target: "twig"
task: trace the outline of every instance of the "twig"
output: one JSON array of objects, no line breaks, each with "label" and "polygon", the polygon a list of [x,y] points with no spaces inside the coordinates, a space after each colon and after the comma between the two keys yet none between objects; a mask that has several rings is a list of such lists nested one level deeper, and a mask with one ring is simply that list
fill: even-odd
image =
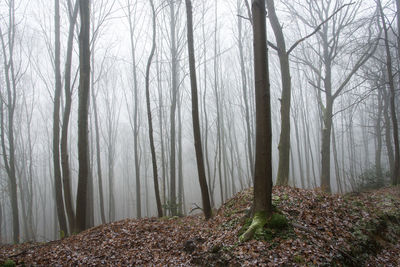
[{"label": "twig", "polygon": [[312,36],[318,32],[324,24],[328,21],[334,16],[341,10],[345,7],[348,6],[355,4],[352,2],[342,6],[338,9],[331,15],[317,26],[312,33],[311,33],[295,42],[290,48],[287,53],[289,55],[299,44]]},{"label": "twig", "polygon": [[200,210],[204,210],[195,203],[192,203],[192,207],[190,211],[189,210],[189,214],[193,212],[194,211],[199,209]]}]

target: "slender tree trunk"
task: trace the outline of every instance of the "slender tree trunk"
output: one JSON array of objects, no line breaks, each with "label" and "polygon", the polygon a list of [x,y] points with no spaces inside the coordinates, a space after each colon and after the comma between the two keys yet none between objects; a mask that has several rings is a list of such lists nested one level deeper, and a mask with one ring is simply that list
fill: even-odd
[{"label": "slender tree trunk", "polygon": [[388,36],[388,30],[386,25],[385,18],[380,0],[378,2],[385,39],[384,40],[386,52],[386,63],[388,76],[388,80],[391,97],[390,95],[390,106],[392,122],[393,130],[394,152],[394,166],[392,176],[392,184],[395,185],[400,184],[400,156],[399,137],[397,117],[396,113],[395,98],[395,92],[394,79],[392,67],[392,61]]},{"label": "slender tree trunk", "polygon": [[61,86],[60,55],[60,27],[59,0],[55,0],[55,89],[54,100],[53,123],[53,159],[55,186],[58,219],[59,221],[61,231],[63,231],[65,235],[68,235],[67,221],[66,221],[64,204],[63,199],[62,185],[60,163],[60,148],[59,144],[60,132],[60,104]]},{"label": "slender tree trunk", "polygon": [[268,17],[270,21],[277,43],[281,74],[282,91],[281,104],[281,128],[280,139],[278,147],[279,151],[279,160],[277,178],[277,185],[287,185],[289,176],[289,168],[290,134],[290,117],[291,95],[291,80],[289,62],[289,55],[286,50],[286,45],[281,26],[275,11],[274,0],[267,0]]},{"label": "slender tree trunk", "polygon": [[219,2],[215,1],[215,18],[214,41],[214,91],[216,104],[217,116],[217,138],[218,146],[217,144],[218,160],[217,164],[218,166],[218,174],[220,190],[221,204],[225,201],[224,193],[222,171],[222,153],[221,134],[221,130],[220,107],[220,103],[218,87],[219,87],[218,82],[218,65],[217,42],[218,19],[218,12],[217,14],[218,7],[218,3]]},{"label": "slender tree trunk", "polygon": [[171,46],[170,50],[171,54],[171,68],[172,84],[171,93],[172,97],[170,119],[170,159],[170,205],[172,217],[173,216],[177,215],[176,190],[176,127],[175,123],[176,111],[176,107],[178,91],[178,70],[177,53],[176,30],[175,1],[174,0],[170,0],[169,4],[170,6],[170,24],[171,38],[170,44]]},{"label": "slender tree trunk", "polygon": [[324,129],[323,127],[322,132],[321,165],[321,188],[327,192],[331,192],[330,179],[330,145],[331,141],[332,121],[332,105],[333,105],[332,101],[328,96],[327,100],[327,104],[324,113],[324,119],[323,117],[324,125]]},{"label": "slender tree trunk", "polygon": [[102,224],[106,223],[105,213],[104,206],[104,200],[102,172],[101,160],[100,139],[99,123],[98,118],[97,107],[96,98],[94,94],[94,90],[92,88],[92,103],[94,115],[95,128],[96,148],[96,157],[97,169],[98,183],[100,212],[101,220]]},{"label": "slender tree trunk", "polygon": [[335,171],[337,186],[339,193],[343,193],[343,189],[340,175],[339,162],[338,160],[337,145],[335,130],[335,128],[332,124],[332,142],[334,161]]},{"label": "slender tree trunk", "polygon": [[203,80],[204,88],[202,98],[202,104],[204,117],[203,130],[204,128],[203,141],[205,162],[207,169],[208,187],[210,198],[211,206],[213,207],[215,206],[214,195],[214,190],[211,172],[211,168],[210,163],[208,151],[208,138],[209,134],[208,129],[209,125],[208,120],[207,103],[206,99],[208,86],[207,85],[207,49],[205,29],[205,20],[206,10],[205,1],[203,1],[202,10],[202,35],[203,57],[204,62],[203,67]]},{"label": "slender tree trunk", "polygon": [[139,139],[139,126],[138,122],[139,116],[139,97],[137,76],[136,57],[134,39],[134,26],[132,20],[132,14],[131,9],[130,2],[129,0],[128,13],[130,36],[131,52],[133,68],[134,92],[134,121],[133,125],[134,137],[134,158],[135,170],[136,192],[136,208],[137,218],[142,218],[141,205],[141,190],[140,175],[139,152],[138,137]]},{"label": "slender tree trunk", "polygon": [[300,120],[299,120],[296,115],[295,123],[294,121],[295,129],[295,134],[297,146],[297,152],[299,168],[301,185],[301,188],[305,188],[305,182],[303,168],[302,158],[301,151],[301,147],[299,133],[298,124]]},{"label": "slender tree trunk", "polygon": [[199,116],[198,111],[198,102],[196,74],[195,63],[194,46],[193,33],[192,10],[192,5],[190,0],[186,0],[187,22],[188,48],[189,57],[190,77],[191,85],[192,107],[192,116],[193,126],[194,142],[196,153],[197,167],[202,199],[203,209],[204,215],[206,220],[210,219],[212,215],[211,207],[207,183],[202,150],[200,128]]},{"label": "slender tree trunk", "polygon": [[158,217],[162,217],[163,212],[162,211],[161,201],[159,193],[158,175],[157,164],[154,142],[153,131],[152,117],[151,113],[150,98],[149,77],[150,73],[150,69],[152,61],[156,47],[156,14],[153,2],[153,0],[150,0],[150,4],[152,9],[153,37],[152,40],[152,48],[148,60],[146,70],[145,82],[146,88],[146,103],[148,119],[149,134],[151,154],[152,158],[153,172],[154,185],[156,201],[157,207]]},{"label": "slender tree trunk", "polygon": [[90,165],[89,158],[88,118],[90,77],[90,44],[89,40],[90,32],[90,10],[89,8],[90,0],[80,0],[80,10],[81,26],[79,38],[80,77],[79,84],[79,94],[78,117],[78,160],[79,164],[77,197],[76,206],[76,224],[78,232],[86,229],[87,225],[86,217],[87,209],[87,193],[89,177],[89,169]]},{"label": "slender tree trunk", "polygon": [[157,72],[158,88],[159,112],[159,121],[161,153],[161,161],[162,183],[162,203],[164,206],[164,212],[165,214],[166,194],[167,196],[166,189],[167,181],[166,164],[165,149],[164,138],[165,138],[164,134],[163,119],[164,121],[163,104],[163,96],[161,84],[161,67],[159,61],[161,60],[161,56],[160,56],[157,61]]},{"label": "slender tree trunk", "polygon": [[[73,46],[74,28],[76,23],[78,12],[78,7],[79,1],[76,1],[75,4],[72,17],[70,17],[70,21],[68,37],[67,54],[65,66],[64,91],[65,89],[65,106],[61,134],[61,162],[63,182],[64,198],[65,205],[69,226],[70,232],[75,232],[75,213],[73,207],[72,195],[71,188],[70,169],[69,165],[68,144],[68,136],[69,122],[71,110],[72,101],[71,90],[72,92],[71,83],[71,69]],[[71,3],[68,1],[69,5]]]},{"label": "slender tree trunk", "polygon": [[382,118],[383,105],[382,100],[383,102],[381,88],[378,88],[378,95],[377,99],[378,103],[378,110],[375,125],[376,144],[377,143],[375,154],[375,160],[376,174],[379,180],[379,184],[383,186],[383,176],[381,163],[382,145],[382,131],[381,122]]},{"label": "slender tree trunk", "polygon": [[184,196],[183,195],[184,190],[183,173],[183,167],[182,152],[183,148],[182,141],[182,122],[181,101],[181,96],[179,96],[178,105],[178,213],[179,215],[183,215],[183,204],[184,206],[183,200]]},{"label": "slender tree trunk", "polygon": [[[245,119],[247,139],[248,161],[249,159],[250,171],[252,175],[254,172],[254,166],[252,146],[253,142],[252,141],[252,135],[250,123],[250,113],[249,102],[247,94],[248,94],[246,70],[244,59],[243,45],[242,34],[242,20],[240,17],[238,20],[238,42],[240,62],[241,77],[242,81],[242,86],[243,100],[245,107]],[[241,0],[238,4],[238,15],[240,12]]]}]

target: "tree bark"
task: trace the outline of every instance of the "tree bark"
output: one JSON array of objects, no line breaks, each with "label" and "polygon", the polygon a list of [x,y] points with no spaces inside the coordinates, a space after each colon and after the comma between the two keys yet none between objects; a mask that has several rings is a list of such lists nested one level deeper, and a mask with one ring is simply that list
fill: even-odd
[{"label": "tree bark", "polygon": [[141,205],[141,188],[140,175],[139,152],[139,146],[138,142],[139,134],[139,125],[138,121],[139,117],[139,97],[137,76],[136,57],[134,39],[134,27],[132,18],[131,4],[129,0],[128,10],[128,14],[130,34],[131,53],[132,59],[132,63],[133,65],[132,70],[134,86],[134,113],[133,124],[134,146],[134,157],[135,171],[136,193],[136,210],[137,218],[142,218]]},{"label": "tree bark", "polygon": [[64,204],[63,199],[61,174],[60,161],[60,139],[60,100],[62,83],[61,82],[60,59],[60,27],[59,0],[55,0],[55,87],[54,100],[53,123],[53,166],[54,170],[55,188],[58,218],[60,226],[60,230],[63,231],[64,235],[68,235],[67,221],[66,221]]},{"label": "tree bark", "polygon": [[170,10],[170,28],[171,34],[170,38],[171,66],[171,74],[172,78],[171,85],[171,90],[172,98],[171,102],[170,123],[170,204],[169,202],[172,216],[177,215],[176,190],[176,127],[175,122],[176,112],[176,108],[178,89],[178,81],[177,54],[176,31],[175,0],[169,0]]},{"label": "tree bark", "polygon": [[73,46],[74,28],[76,23],[78,12],[78,7],[79,1],[76,1],[70,21],[68,37],[67,54],[65,66],[65,82],[64,86],[65,96],[65,106],[61,134],[61,162],[63,183],[64,197],[65,206],[69,225],[70,232],[75,232],[75,213],[73,207],[72,195],[71,188],[70,169],[69,165],[68,144],[68,132],[72,101],[71,73],[71,69]]},{"label": "tree bark", "polygon": [[386,64],[388,77],[388,81],[390,92],[390,106],[392,122],[393,130],[394,152],[394,166],[392,176],[392,184],[395,185],[400,184],[400,155],[399,138],[398,125],[396,111],[395,100],[396,96],[395,94],[394,77],[392,67],[392,61],[389,42],[388,31],[386,24],[385,17],[383,11],[382,5],[380,0],[378,0],[379,10],[380,10],[381,20],[385,38],[384,39],[386,54]]},{"label": "tree bark", "polygon": [[198,176],[201,190],[203,209],[204,215],[206,220],[210,219],[212,215],[211,207],[207,183],[202,150],[201,139],[200,126],[198,110],[198,102],[195,60],[194,49],[193,31],[192,10],[192,4],[190,0],[186,0],[187,22],[188,48],[189,57],[190,77],[191,85],[192,107],[192,117],[193,125],[194,143],[196,154]]},{"label": "tree bark", "polygon": [[[238,20],[238,43],[240,63],[240,69],[241,73],[242,85],[243,100],[245,107],[245,120],[247,139],[248,161],[249,159],[250,171],[251,175],[255,174],[254,173],[254,163],[252,133],[250,122],[250,110],[248,96],[247,79],[244,58],[243,46],[242,31],[243,26],[241,17]],[[238,11],[240,11],[240,7],[238,7]]]},{"label": "tree bark", "polygon": [[158,176],[157,163],[155,151],[153,132],[152,116],[151,112],[150,99],[149,78],[152,59],[154,55],[156,47],[156,14],[153,2],[153,0],[150,0],[150,3],[152,11],[153,34],[152,41],[152,48],[148,60],[146,70],[145,82],[146,90],[146,103],[148,119],[149,135],[151,154],[152,158],[153,174],[154,185],[156,201],[157,207],[158,217],[162,217],[163,214],[162,209],[161,201],[159,191]]},{"label": "tree bark", "polygon": [[275,11],[274,0],[267,0],[268,17],[270,21],[277,43],[280,66],[281,72],[282,94],[280,102],[281,104],[281,126],[280,139],[278,147],[279,151],[279,160],[277,178],[277,185],[287,185],[289,177],[289,165],[290,157],[289,153],[290,149],[290,117],[291,95],[291,80],[289,62],[289,55],[286,50],[286,45],[281,26]]},{"label": "tree bark", "polygon": [[271,197],[272,191],[272,139],[271,118],[270,95],[269,73],[268,64],[268,55],[266,27],[265,0],[252,0],[253,31],[254,58],[256,114],[256,142],[255,161],[254,184],[254,192],[253,207],[254,215],[252,223],[247,231],[241,236],[240,240],[245,241],[252,237],[256,230],[263,227],[272,211]]},{"label": "tree bark", "polygon": [[79,38],[79,50],[80,68],[79,91],[78,120],[78,160],[79,164],[77,197],[76,206],[76,224],[78,232],[86,229],[87,225],[86,219],[87,205],[87,193],[89,177],[89,155],[88,124],[89,92],[90,88],[90,47],[89,43],[90,29],[90,17],[89,0],[80,0],[80,10],[81,26]]}]

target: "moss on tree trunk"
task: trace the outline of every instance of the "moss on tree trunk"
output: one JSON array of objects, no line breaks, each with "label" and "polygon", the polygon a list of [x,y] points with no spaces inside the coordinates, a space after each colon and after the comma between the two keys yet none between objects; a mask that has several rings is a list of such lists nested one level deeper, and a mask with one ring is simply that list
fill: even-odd
[{"label": "moss on tree trunk", "polygon": [[265,211],[258,211],[260,212],[256,212],[252,220],[252,222],[247,231],[242,234],[239,238],[240,243],[241,242],[245,242],[251,239],[257,231],[261,231],[264,226],[267,222],[267,212]]}]

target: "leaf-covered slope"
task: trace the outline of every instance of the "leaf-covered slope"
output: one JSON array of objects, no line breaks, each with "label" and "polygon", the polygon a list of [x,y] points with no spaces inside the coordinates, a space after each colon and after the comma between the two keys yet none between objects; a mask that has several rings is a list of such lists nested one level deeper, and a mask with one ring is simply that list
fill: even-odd
[{"label": "leaf-covered slope", "polygon": [[250,208],[252,197],[251,190],[240,192],[222,206],[214,217],[206,223],[201,216],[189,216],[181,218],[153,218],[137,220],[130,219],[99,226],[65,239],[43,244],[26,244],[0,247],[0,264],[9,259],[19,264],[60,265],[92,265],[111,266],[142,265],[227,266],[259,265],[272,266],[319,266],[336,264],[344,266],[400,266],[400,189],[396,187],[361,194],[337,195],[328,195],[318,190],[306,190],[275,186],[273,200],[276,212],[285,216],[289,222],[282,230],[270,224],[253,240],[240,244],[237,237],[249,222],[246,216]]}]

